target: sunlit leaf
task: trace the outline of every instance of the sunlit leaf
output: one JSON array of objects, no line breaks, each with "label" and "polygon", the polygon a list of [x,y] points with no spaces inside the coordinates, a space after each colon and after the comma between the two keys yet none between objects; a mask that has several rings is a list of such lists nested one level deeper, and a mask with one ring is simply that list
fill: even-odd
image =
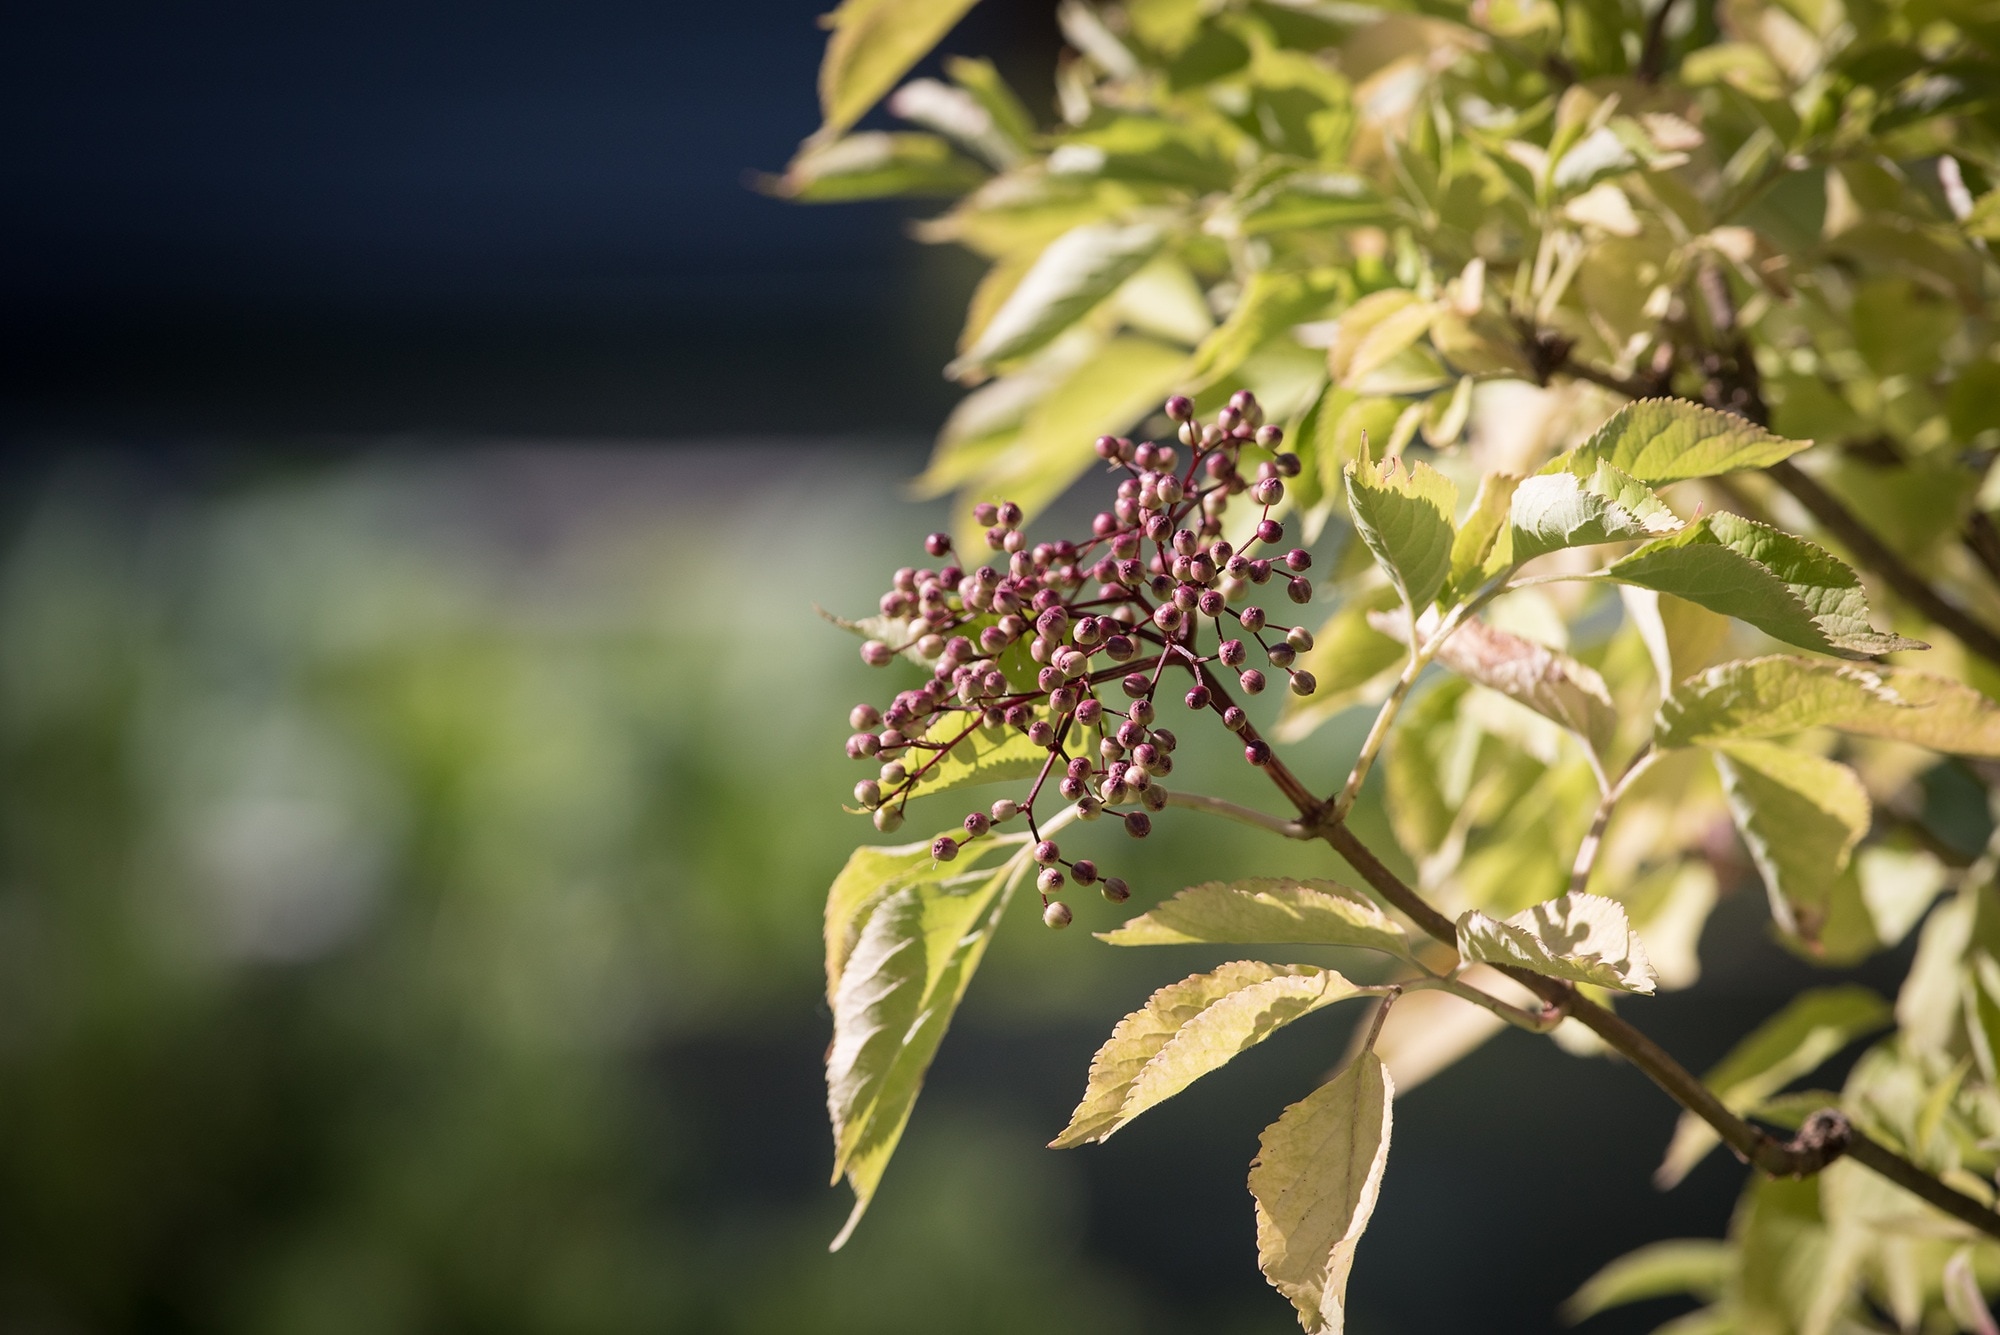
[{"label": "sunlit leaf", "polygon": [[1365,457],[1349,465],[1345,475],[1351,517],[1364,541],[1412,609],[1420,612],[1433,601],[1449,574],[1453,546],[1456,488],[1451,481],[1422,461],[1405,468],[1400,458],[1378,465]]},{"label": "sunlit leaf", "polygon": [[971,7],[975,0],[844,0],[829,18],[832,31],[818,77],[823,121],[820,137],[830,137],[852,126],[949,32]]},{"label": "sunlit leaf", "polygon": [[1106,1139],[1146,1110],[1167,1099],[1299,1017],[1362,993],[1338,972],[1305,965],[1286,966],[1246,961],[1227,964],[1211,973],[1196,975],[1156,992],[1144,1008],[1124,1018],[1093,1059],[1084,1096],[1064,1131],[1050,1145],[1054,1148],[1069,1148]]},{"label": "sunlit leaf", "polygon": [[[926,874],[903,866],[900,857],[875,865],[850,860],[855,875],[834,887],[843,919],[837,936],[853,940],[829,989],[835,1031],[826,1062],[829,1110],[835,1138],[835,1182],[845,1176],[856,1197],[855,1208],[832,1247],[843,1245],[865,1212],[904,1128],[930,1062],[979,961],[1025,860],[1018,858],[993,872],[960,872],[954,862]],[[870,870],[888,870],[884,894],[870,896],[863,883]],[[829,901],[829,963],[833,961],[836,928],[833,901]]]},{"label": "sunlit leaf", "polygon": [[1646,485],[1601,460],[1586,473],[1559,472],[1542,474],[1521,480],[1512,493],[1509,519],[1512,561],[1523,562],[1543,554],[1572,547],[1631,540],[1653,539],[1680,530],[1682,522]]},{"label": "sunlit leaf", "polygon": [[1062,234],[1045,249],[990,318],[971,347],[947,369],[955,379],[976,374],[999,362],[1023,356],[1053,340],[1148,263],[1166,242],[1166,229],[1154,223],[1114,224],[1087,223]]},{"label": "sunlit leaf", "polygon": [[902,761],[908,771],[919,776],[909,796],[920,797],[978,784],[1031,777],[1040,771],[1048,759],[1047,748],[1034,745],[1022,730],[1007,727],[989,728],[969,714],[950,714],[942,716],[918,741],[951,747],[935,764],[929,764],[934,754],[922,745],[913,746]]},{"label": "sunlit leaf", "polygon": [[[1852,1042],[1891,1023],[1890,1005],[1867,988],[1852,985],[1804,991],[1734,1046],[1725,1057],[1702,1080],[1732,1112],[1744,1113],[1812,1071]],[[1694,1114],[1683,1111],[1663,1161],[1655,1174],[1655,1184],[1665,1190],[1677,1184],[1720,1142],[1713,1128]]]},{"label": "sunlit leaf", "polygon": [[1378,1057],[1365,1050],[1337,1075],[1300,1103],[1293,1104],[1263,1132],[1248,1183],[1256,1204],[1259,1264],[1268,1281],[1295,1304],[1302,1327],[1312,1335],[1342,1335],[1345,1329],[1346,1290],[1358,1243],[1374,1211],[1384,1173],[1390,1141],[1394,1087]]},{"label": "sunlit leaf", "polygon": [[1705,517],[1674,536],[1650,544],[1613,563],[1606,571],[1608,578],[1673,595],[1743,621],[1784,642],[1853,658],[1928,647],[1919,642],[1873,629],[1865,592],[1855,572],[1823,549],[1807,541],[1732,514],[1720,513]]},{"label": "sunlit leaf", "polygon": [[1810,752],[1760,741],[1736,741],[1719,745],[1715,755],[1736,824],[1768,889],[1774,920],[1780,929],[1810,945],[1818,941],[1826,924],[1836,884],[1848,870],[1852,851],[1871,824],[1871,803],[1859,777],[1849,767]]},{"label": "sunlit leaf", "polygon": [[1450,563],[1449,594],[1454,602],[1470,596],[1478,585],[1512,563],[1509,522],[1513,497],[1523,479],[1518,473],[1488,472],[1481,479],[1473,505],[1455,534]]},{"label": "sunlit leaf", "polygon": [[1425,334],[1437,309],[1436,304],[1422,299],[1414,292],[1392,288],[1365,296],[1341,315],[1328,354],[1328,368],[1336,384],[1355,384],[1411,347]]},{"label": "sunlit leaf", "polygon": [[1675,399],[1648,399],[1626,405],[1575,450],[1553,462],[1547,470],[1588,474],[1598,462],[1608,463],[1637,480],[1655,486],[1681,480],[1767,467],[1809,447],[1812,442],[1786,440],[1734,415]]},{"label": "sunlit leaf", "polygon": [[1624,909],[1616,901],[1592,894],[1574,893],[1545,901],[1502,921],[1474,909],[1459,917],[1458,948],[1464,959],[1498,965],[1510,965],[1552,977],[1645,994],[1653,993],[1657,981],[1637,935],[1631,930]]},{"label": "sunlit leaf", "polygon": [[894,196],[959,195],[979,184],[986,172],[958,154],[942,139],[930,134],[869,132],[849,135],[829,142],[808,144],[790,163],[784,176],[769,184],[776,192],[804,202],[835,202]]},{"label": "sunlit leaf", "polygon": [[1656,745],[1679,746],[1781,736],[1821,726],[1909,743],[1948,753],[2000,758],[2000,705],[1959,682],[1916,670],[1776,656],[1720,664],[1683,683],[1661,706],[1655,733]]},{"label": "sunlit leaf", "polygon": [[1254,944],[1318,944],[1358,946],[1402,955],[1408,946],[1403,930],[1369,899],[1335,881],[1285,878],[1252,878],[1231,882],[1207,882],[1184,890],[1101,938],[1111,944],[1125,946],[1203,943]]}]

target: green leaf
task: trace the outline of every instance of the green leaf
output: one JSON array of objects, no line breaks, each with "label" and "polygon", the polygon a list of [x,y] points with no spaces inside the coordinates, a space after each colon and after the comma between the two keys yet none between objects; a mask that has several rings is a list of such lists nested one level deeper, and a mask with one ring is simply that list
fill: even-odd
[{"label": "green leaf", "polygon": [[1551,463],[1543,472],[1589,473],[1598,462],[1608,463],[1639,481],[1653,485],[1767,467],[1809,447],[1812,442],[1787,440],[1736,416],[1676,399],[1649,399],[1627,404],[1577,449]]},{"label": "green leaf", "polygon": [[1655,730],[1656,745],[1672,747],[1781,736],[1820,726],[1908,743],[1951,754],[2000,758],[2000,707],[1979,692],[1950,679],[1909,669],[1820,661],[1786,655],[1723,663],[1682,683],[1661,706]]},{"label": "green leaf", "polygon": [[1165,229],[1157,224],[1093,222],[1071,229],[1048,245],[984,326],[972,346],[946,369],[957,380],[983,373],[996,363],[1019,357],[1048,344],[1148,263],[1160,250],[1168,237]]},{"label": "green leaf", "polygon": [[[1456,674],[1502,694],[1568,729],[1601,757],[1614,739],[1619,716],[1603,679],[1596,670],[1566,655],[1469,617],[1441,646],[1435,660]],[[1387,633],[1396,628],[1392,618],[1378,617],[1377,627]]]},{"label": "green leaf", "polygon": [[1644,484],[1601,460],[1586,473],[1545,473],[1522,480],[1512,493],[1509,522],[1512,537],[1511,560],[1520,563],[1546,553],[1578,546],[1658,537],[1681,529],[1681,520]]},{"label": "green leaf", "polygon": [[828,1106],[836,1142],[834,1182],[845,1176],[856,1197],[855,1207],[832,1247],[843,1245],[865,1212],[906,1124],[924,1076],[1016,882],[1028,866],[1024,852],[993,872],[958,872],[956,864],[924,870],[910,848],[858,852],[836,882],[828,907],[829,994],[835,1032],[827,1056]]},{"label": "green leaf", "polygon": [[1471,509],[1457,531],[1452,548],[1448,585],[1451,601],[1463,601],[1483,582],[1512,563],[1509,523],[1513,496],[1524,478],[1509,472],[1491,472],[1482,477]]},{"label": "green leaf", "polygon": [[1360,989],[1336,972],[1305,965],[1288,966],[1246,961],[1227,964],[1212,973],[1196,975],[1155,992],[1144,1008],[1125,1017],[1093,1058],[1084,1096],[1064,1131],[1050,1144],[1052,1148],[1070,1148],[1106,1139],[1146,1110],[1172,1096],[1289,1023],[1323,1007],[1360,994]]},{"label": "green leaf", "polygon": [[1398,458],[1379,465],[1364,457],[1348,465],[1345,474],[1350,514],[1365,543],[1413,611],[1420,612],[1434,600],[1449,574],[1454,538],[1455,484],[1427,464],[1418,461],[1406,470]]},{"label": "green leaf", "polygon": [[1328,354],[1328,368],[1336,384],[1354,385],[1413,346],[1426,334],[1438,306],[1405,289],[1391,289],[1364,296],[1340,316]]},{"label": "green leaf", "polygon": [[1313,1335],[1341,1335],[1345,1329],[1346,1287],[1358,1244],[1377,1203],[1390,1143],[1394,1086],[1378,1056],[1364,1050],[1341,1072],[1301,1102],[1291,1105],[1261,1136],[1259,1153],[1251,1168],[1248,1185],[1255,1200],[1260,1267],[1271,1284],[1293,1302],[1305,1330]]},{"label": "green leaf", "polygon": [[1925,648],[1923,643],[1873,629],[1864,589],[1856,573],[1826,551],[1805,540],[1731,514],[1717,513],[1699,520],[1675,536],[1654,542],[1613,563],[1605,573],[1611,579],[1677,596],[1745,622],[1784,642],[1843,656],[1860,657]]},{"label": "green leaf", "polygon": [[[1889,1004],[1865,987],[1851,985],[1805,991],[1793,999],[1784,1009],[1743,1038],[1702,1080],[1731,1111],[1743,1114],[1773,1096],[1786,1085],[1808,1074],[1855,1040],[1893,1023]],[[1720,1141],[1712,1128],[1693,1113],[1682,1113],[1664,1159],[1655,1175],[1655,1184],[1663,1190],[1678,1184]]]},{"label": "green leaf", "polygon": [[854,124],[953,28],[975,0],[845,0],[829,18],[832,31],[820,70],[819,88],[823,125],[818,137],[831,138]]},{"label": "green leaf", "polygon": [[1025,151],[1030,147],[1037,131],[1032,116],[989,59],[956,57],[946,58],[945,69],[948,76],[968,93],[987,111],[997,132],[1016,148]]},{"label": "green leaf", "polygon": [[1407,953],[1405,932],[1376,905],[1358,893],[1331,880],[1302,880],[1281,877],[1205,883],[1191,887],[1099,938],[1113,945],[1130,946],[1205,943],[1252,944],[1320,944],[1364,947],[1400,955]]},{"label": "green leaf", "polygon": [[1288,272],[1261,270],[1253,273],[1227,319],[1210,334],[1196,351],[1189,378],[1203,388],[1233,374],[1258,348],[1273,338],[1289,337],[1291,327],[1320,313],[1348,282],[1340,271]]},{"label": "green leaf", "polygon": [[1872,811],[1866,788],[1851,768],[1809,752],[1761,741],[1734,741],[1717,747],[1716,758],[1735,822],[1767,887],[1774,919],[1779,929],[1810,947],[1818,942],[1826,925],[1836,885],[1848,871],[1853,850],[1869,827]]},{"label": "green leaf", "polygon": [[[952,744],[949,752],[908,790],[909,796],[920,797],[973,785],[1035,776],[1049,758],[1046,748],[1036,746],[1018,729],[970,724],[971,715],[949,714],[931,726],[920,741]],[[903,763],[913,772],[932,755],[920,747],[909,752]]]},{"label": "green leaf", "polygon": [[1543,902],[1502,921],[1474,909],[1463,914],[1458,921],[1458,951],[1468,961],[1514,966],[1547,976],[1644,994],[1655,991],[1656,979],[1637,934],[1631,930],[1623,907],[1613,900],[1588,893],[1571,893]]},{"label": "green leaf", "polygon": [[1184,378],[1187,356],[1184,350],[1144,338],[1121,336],[1106,341],[1029,407],[1011,446],[966,488],[981,492],[977,499],[1014,499],[1031,519],[1064,491],[1097,460],[1091,445],[1099,434],[1120,434],[1158,409],[1165,398]]},{"label": "green leaf", "polygon": [[829,142],[811,141],[795,156],[782,178],[766,183],[774,193],[805,202],[848,201],[892,196],[959,195],[977,186],[987,175],[979,166],[956,153],[943,139],[931,134],[870,132],[849,135]]},{"label": "green leaf", "polygon": [[1712,1239],[1669,1239],[1646,1245],[1605,1265],[1566,1301],[1560,1313],[1572,1325],[1613,1307],[1659,1297],[1687,1294],[1710,1300],[1720,1296],[1735,1267],[1735,1250],[1728,1242]]},{"label": "green leaf", "polygon": [[1366,181],[1349,174],[1305,172],[1284,176],[1254,192],[1237,211],[1237,219],[1245,236],[1311,229],[1383,225],[1396,221],[1392,209]]}]

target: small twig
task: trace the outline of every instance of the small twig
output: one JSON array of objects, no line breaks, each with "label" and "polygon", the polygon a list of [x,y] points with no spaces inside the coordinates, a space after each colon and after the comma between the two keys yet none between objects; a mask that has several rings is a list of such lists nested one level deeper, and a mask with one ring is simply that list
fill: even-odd
[{"label": "small twig", "polygon": [[1659,757],[1649,743],[1635,756],[1619,780],[1604,791],[1591,825],[1578,850],[1573,866],[1570,893],[1581,893],[1586,890],[1607,827],[1617,805],[1632,785]]},{"label": "small twig", "polygon": [[1375,1009],[1371,1024],[1360,1050],[1365,1052],[1372,1051],[1391,1008],[1404,989],[1399,985],[1392,985],[1382,996],[1381,1000]]},{"label": "small twig", "polygon": [[1205,812],[1234,820],[1294,839],[1311,839],[1316,837],[1314,832],[1298,822],[1291,821],[1219,798],[1168,789],[1166,796],[1167,805]]}]

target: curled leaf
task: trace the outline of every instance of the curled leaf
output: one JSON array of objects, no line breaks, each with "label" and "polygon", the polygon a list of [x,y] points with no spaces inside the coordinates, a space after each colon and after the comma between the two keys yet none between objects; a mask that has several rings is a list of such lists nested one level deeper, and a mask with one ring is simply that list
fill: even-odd
[{"label": "curled leaf", "polygon": [[1473,909],[1460,917],[1458,924],[1458,948],[1464,959],[1497,965],[1510,965],[1551,977],[1650,995],[1656,988],[1656,977],[1636,933],[1631,929],[1623,908],[1614,900],[1586,893],[1570,893],[1536,905],[1503,921]]}]

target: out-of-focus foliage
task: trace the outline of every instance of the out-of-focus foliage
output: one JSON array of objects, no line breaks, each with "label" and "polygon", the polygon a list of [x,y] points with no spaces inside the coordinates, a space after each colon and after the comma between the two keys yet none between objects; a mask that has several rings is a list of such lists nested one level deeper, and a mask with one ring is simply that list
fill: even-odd
[{"label": "out-of-focus foliage", "polygon": [[[1919,939],[1894,1022],[1837,1092],[1781,1093],[1868,1027],[1881,1001],[1777,1017],[1716,1071],[1719,1092],[1775,1128],[1827,1106],[1978,1201],[1993,1202],[2000,1116],[1995,852],[1951,846],[1925,818],[1925,792],[1947,779],[1991,789],[2000,665],[2000,334],[1991,318],[2000,189],[2000,15],[1961,0],[1496,0],[1343,5],[1306,0],[1066,0],[1055,120],[1029,126],[983,65],[904,85],[889,107],[936,137],[929,154],[983,177],[917,232],[989,260],[949,372],[971,389],[943,429],[921,487],[956,499],[962,548],[977,541],[971,506],[1004,497],[1041,511],[1090,468],[1099,433],[1166,434],[1152,411],[1167,391],[1190,393],[1203,417],[1247,385],[1302,460],[1283,509],[1327,553],[1333,610],[1309,659],[1323,693],[1290,703],[1275,733],[1308,754],[1343,707],[1383,701],[1428,626],[1531,557],[1539,578],[1489,604],[1484,625],[1415,688],[1382,755],[1381,792],[1413,881],[1435,905],[1491,938],[1472,953],[1524,963],[1531,920],[1569,888],[1613,907],[1663,989],[1696,982],[1694,943],[1722,882],[1752,868],[1768,889],[1773,933],[1800,956],[1834,968]],[[1812,1180],[1750,1183],[1727,1244],[1649,1253],[1579,1296],[1579,1311],[1680,1288],[1712,1302],[1693,1330],[1761,1332],[1971,1328],[1980,1290],[2000,1284],[2000,1249],[1847,1161]],[[1490,1015],[1435,995],[1393,1011],[1375,1047],[1404,1089],[1500,1027]],[[794,165],[788,187],[803,199],[872,193],[823,168],[824,139]],[[1599,846],[1592,815],[1609,780],[1642,755]],[[1678,1177],[1702,1147],[1684,1134],[1662,1173]],[[1565,1024],[1557,1040],[1586,1053],[1597,1041]]]},{"label": "out-of-focus foliage", "polygon": [[[823,726],[864,672],[803,606],[745,605],[729,557],[749,524],[769,559],[812,572],[790,595],[838,602],[888,550],[866,539],[892,478],[866,459],[686,454],[513,455],[369,464],[198,495],[157,492],[142,468],[76,466],[13,515],[0,556],[0,1327],[50,1331],[440,1332],[1136,1331],[1160,1326],[1128,1283],[1080,1257],[1075,1178],[977,1114],[936,1108],[905,1150],[895,1193],[837,1267],[824,1252],[839,1209],[800,1203],[826,1156],[767,1112],[775,1090],[812,1088],[821,954],[817,898],[838,865],[838,729]],[[746,501],[731,490],[751,463],[794,481]]]}]

